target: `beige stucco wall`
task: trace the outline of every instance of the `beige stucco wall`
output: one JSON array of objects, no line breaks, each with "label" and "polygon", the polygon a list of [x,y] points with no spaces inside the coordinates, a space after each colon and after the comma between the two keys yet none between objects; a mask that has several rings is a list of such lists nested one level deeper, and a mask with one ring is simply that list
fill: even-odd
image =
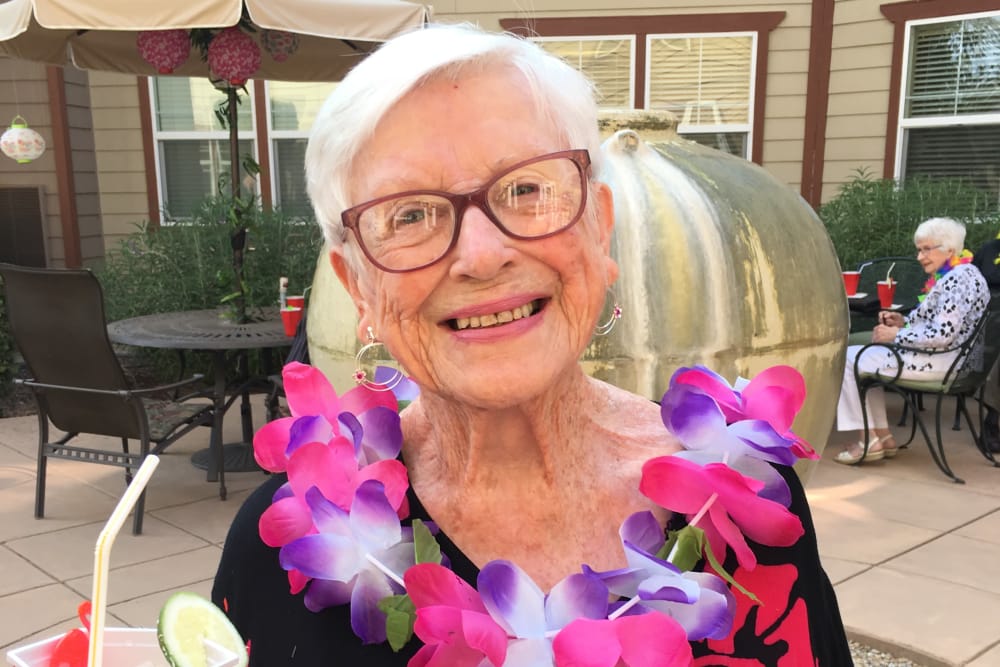
[{"label": "beige stucco wall", "polygon": [[860,170],[865,170],[878,179],[883,173],[893,35],[893,25],[879,12],[879,4],[863,0],[837,0],[835,7],[828,108],[823,196],[824,202],[836,195],[841,185],[849,180]]},{"label": "beige stucco wall", "polygon": [[448,0],[434,3],[434,19],[441,22],[469,21],[491,30],[500,30],[500,19],[697,14],[786,11],[786,18],[770,35],[766,104],[764,122],[763,166],[777,178],[798,191],[801,177],[809,39],[812,5],[808,0],[782,3],[762,2],[751,0],[734,0],[723,5],[707,5],[694,1],[679,2],[667,0],[641,2],[634,0],[618,3],[607,0],[579,0],[571,4],[561,0],[538,0],[529,4],[514,0]]},{"label": "beige stucco wall", "polygon": [[38,186],[43,188],[43,205],[45,216],[44,235],[50,265],[61,266],[63,260],[62,235],[59,217],[58,185],[55,170],[55,159],[51,149],[53,142],[45,65],[0,57],[0,131],[9,126],[14,116],[19,113],[27,122],[29,126],[39,132],[46,141],[47,149],[39,159],[26,164],[20,164],[0,154],[0,185],[7,186],[33,187]]},{"label": "beige stucco wall", "polygon": [[147,193],[139,107],[139,80],[136,76],[101,72],[90,72],[92,112],[104,233],[103,243],[106,250],[113,250],[125,236],[135,231],[137,224],[148,220]]}]

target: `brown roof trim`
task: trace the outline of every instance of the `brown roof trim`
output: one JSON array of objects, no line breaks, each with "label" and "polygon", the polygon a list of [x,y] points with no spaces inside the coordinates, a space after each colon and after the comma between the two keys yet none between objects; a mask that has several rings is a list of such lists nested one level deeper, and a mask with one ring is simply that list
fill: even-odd
[{"label": "brown roof trim", "polygon": [[81,242],[79,229],[69,125],[64,73],[61,66],[46,66],[47,85],[53,137],[52,145],[58,189],[58,197],[64,256],[64,263],[67,268],[80,268],[82,264]]},{"label": "brown roof trim", "polygon": [[879,11],[894,25],[894,37],[890,76],[889,99],[887,112],[886,135],[883,174],[884,178],[892,178],[894,173],[899,111],[901,102],[900,95],[903,64],[903,46],[905,39],[906,21],[996,11],[1000,11],[1000,0],[909,0],[904,2],[882,4]]},{"label": "brown roof trim", "polygon": [[145,175],[148,218],[152,226],[158,227],[161,222],[159,203],[159,186],[156,176],[155,148],[153,136],[152,106],[149,91],[149,77],[137,77],[140,123],[141,129]]},{"label": "brown roof trim", "polygon": [[270,145],[267,128],[268,126],[267,109],[264,80],[254,80],[254,87],[253,102],[256,119],[256,141],[258,152],[260,172],[258,176],[258,185],[261,201],[261,205],[264,211],[270,211],[273,206],[273,196],[271,188]]},{"label": "brown roof trim", "polygon": [[800,194],[815,209],[821,204],[825,158],[825,149],[829,88],[831,72],[834,0],[812,0],[812,10],[803,145],[802,168],[800,182]]},{"label": "brown roof trim", "polygon": [[498,22],[504,30],[523,36],[568,36],[630,34],[636,35],[636,108],[644,108],[645,68],[645,38],[647,34],[690,32],[725,32],[752,31],[758,33],[758,40],[752,134],[754,138],[751,154],[751,160],[761,165],[763,151],[769,33],[785,19],[786,11],[732,13],[628,16],[561,17],[521,19],[502,19]]}]

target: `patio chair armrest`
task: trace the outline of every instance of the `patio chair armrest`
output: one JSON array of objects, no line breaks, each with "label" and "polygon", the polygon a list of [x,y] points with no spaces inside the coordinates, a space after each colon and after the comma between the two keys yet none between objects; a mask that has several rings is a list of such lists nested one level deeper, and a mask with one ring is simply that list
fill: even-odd
[{"label": "patio chair armrest", "polygon": [[150,394],[174,390],[194,383],[204,379],[204,374],[200,373],[195,373],[190,377],[167,384],[151,387],[131,390],[131,394],[140,396]]},{"label": "patio chair armrest", "polygon": [[[895,375],[891,377],[887,375],[881,375],[876,372],[877,377],[884,379],[892,383],[896,382],[899,378],[902,371],[903,365],[902,359],[900,355],[900,350],[907,349],[895,344],[879,342],[875,342],[864,345],[859,351],[855,358],[853,371],[856,383],[860,384],[862,377],[859,367],[860,361],[869,348],[884,348],[895,357],[896,365]],[[872,376],[869,372],[866,376]]]},{"label": "patio chair armrest", "polygon": [[32,379],[26,379],[16,378],[13,383],[34,389],[45,389],[83,393],[119,396],[124,399],[151,393],[166,391],[192,383],[203,378],[203,374],[195,374],[189,378],[176,382],[146,389],[135,390],[129,389],[103,389],[75,386],[71,386],[37,382]]}]

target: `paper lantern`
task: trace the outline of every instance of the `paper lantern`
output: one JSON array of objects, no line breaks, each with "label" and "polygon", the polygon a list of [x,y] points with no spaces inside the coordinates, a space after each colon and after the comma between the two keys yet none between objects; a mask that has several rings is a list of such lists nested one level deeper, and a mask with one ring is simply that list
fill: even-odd
[{"label": "paper lantern", "polygon": [[212,72],[226,81],[232,86],[242,86],[259,68],[261,61],[260,49],[256,42],[248,35],[235,26],[219,32],[212,40],[208,48],[208,62]]},{"label": "paper lantern", "polygon": [[36,131],[29,128],[24,118],[18,115],[13,119],[9,129],[0,136],[0,149],[4,154],[22,164],[27,163],[41,156],[45,149],[46,145],[44,138]]},{"label": "paper lantern", "polygon": [[276,30],[264,30],[261,37],[261,41],[264,47],[276,62],[283,62],[292,54],[296,51],[299,45],[299,40],[297,35],[288,31]]},{"label": "paper lantern", "polygon": [[136,41],[137,49],[140,55],[146,62],[155,67],[160,74],[168,74],[185,62],[189,56],[191,47],[190,40],[187,32],[180,29],[172,30],[139,31]]}]

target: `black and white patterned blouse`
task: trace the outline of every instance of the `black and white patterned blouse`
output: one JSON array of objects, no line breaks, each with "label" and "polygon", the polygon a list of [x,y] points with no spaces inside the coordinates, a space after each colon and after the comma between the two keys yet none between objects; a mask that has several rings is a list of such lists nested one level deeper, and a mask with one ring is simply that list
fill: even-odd
[{"label": "black and white patterned blouse", "polygon": [[[978,269],[970,264],[960,264],[947,273],[930,291],[920,305],[905,318],[907,325],[897,333],[894,342],[899,345],[933,351],[940,351],[959,346],[968,339],[989,303],[990,295],[986,282]],[[903,356],[905,370],[922,372],[933,371],[945,373],[956,357],[957,353],[930,355],[907,351]]]}]

